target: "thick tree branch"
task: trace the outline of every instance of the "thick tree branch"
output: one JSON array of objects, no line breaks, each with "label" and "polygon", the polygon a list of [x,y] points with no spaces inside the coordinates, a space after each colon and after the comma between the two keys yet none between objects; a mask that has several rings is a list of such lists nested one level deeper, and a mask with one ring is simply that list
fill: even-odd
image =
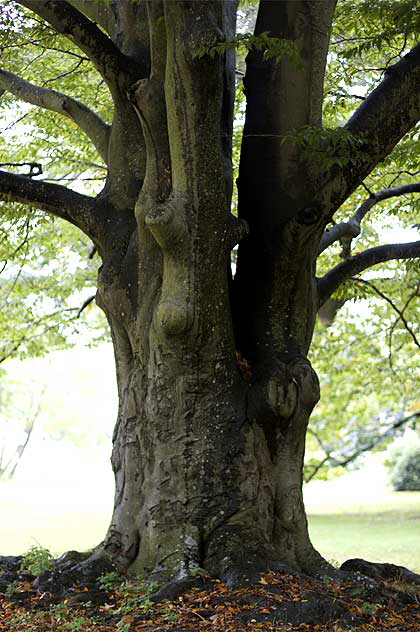
[{"label": "thick tree branch", "polygon": [[360,225],[354,220],[354,215],[349,221],[336,224],[326,230],[322,236],[318,253],[320,254],[337,241],[345,237],[351,239],[357,237],[360,233]]},{"label": "thick tree branch", "polygon": [[58,32],[68,37],[77,44],[92,62],[107,84],[113,94],[118,93],[121,81],[128,85],[141,77],[134,74],[129,58],[125,56],[108,36],[83,14],[65,0],[18,0],[19,4],[31,10],[44,19]]},{"label": "thick tree branch", "polygon": [[398,259],[407,259],[420,257],[420,241],[398,244],[390,244],[372,248],[347,259],[333,268],[318,281],[319,301],[319,305],[322,305],[337,289],[342,283],[353,276],[374,265],[387,261]]},{"label": "thick tree branch", "polygon": [[60,185],[35,180],[3,171],[0,171],[0,199],[4,201],[14,201],[34,206],[72,223],[93,239],[96,233],[95,199],[78,193]]},{"label": "thick tree branch", "polygon": [[396,64],[387,69],[384,80],[363,102],[346,124],[346,129],[355,134],[363,136],[373,154],[372,159],[385,157],[392,149],[399,140],[420,118],[420,94],[418,88],[420,77],[420,43],[406,55]]},{"label": "thick tree branch", "polygon": [[384,189],[375,194],[370,195],[359,207],[352,217],[348,221],[337,224],[325,231],[321,239],[320,245],[319,254],[331,245],[344,237],[351,239],[360,235],[360,226],[362,221],[368,212],[379,202],[393,197],[405,195],[411,193],[420,193],[420,182],[416,183],[408,184]]},{"label": "thick tree branch", "polygon": [[112,10],[111,3],[107,2],[97,2],[90,0],[69,0],[70,4],[74,6],[79,11],[88,17],[89,19],[103,27],[112,39],[115,34],[115,17]]},{"label": "thick tree branch", "polygon": [[332,168],[331,189],[331,206],[333,213],[368,175],[376,165],[384,159],[401,139],[420,120],[420,92],[418,88],[420,81],[420,44],[415,47],[396,64],[388,69],[382,82],[363,102],[346,124],[344,128],[363,141],[362,151],[359,152],[358,161],[351,166],[347,165],[338,171],[336,166]]},{"label": "thick tree branch", "polygon": [[103,122],[101,118],[94,112],[78,101],[57,91],[40,87],[33,84],[9,72],[0,69],[0,87],[24,101],[45,109],[56,112],[74,121],[86,134],[92,141],[100,155],[106,163],[107,159],[108,147],[110,132],[110,126]]}]

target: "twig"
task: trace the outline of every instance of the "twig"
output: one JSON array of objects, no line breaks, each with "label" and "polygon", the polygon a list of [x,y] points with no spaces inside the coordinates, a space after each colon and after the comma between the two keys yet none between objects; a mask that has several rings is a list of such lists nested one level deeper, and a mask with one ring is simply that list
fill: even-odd
[{"label": "twig", "polygon": [[373,289],[375,293],[388,303],[397,314],[403,323],[405,328],[411,336],[416,346],[420,349],[420,343],[417,338],[415,334],[410,327],[404,316],[403,312],[395,305],[391,299],[382,292],[370,281],[361,278],[355,277],[350,278],[352,281],[359,282]]},{"label": "twig", "polygon": [[96,295],[92,295],[92,296],[85,300],[81,307],[80,308],[77,314],[77,318],[79,318],[82,313],[87,306],[94,300]]}]

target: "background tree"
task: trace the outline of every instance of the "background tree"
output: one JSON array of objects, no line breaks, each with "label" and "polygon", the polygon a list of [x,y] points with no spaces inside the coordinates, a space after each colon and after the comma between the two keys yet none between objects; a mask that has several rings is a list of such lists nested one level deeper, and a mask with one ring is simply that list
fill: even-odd
[{"label": "background tree", "polygon": [[40,411],[43,392],[29,394],[30,401],[26,402],[22,393],[20,393],[20,407],[18,408],[12,398],[12,390],[9,384],[8,385],[2,371],[0,374],[1,378],[0,399],[0,480],[12,479],[27,447],[33,433]]},{"label": "background tree", "polygon": [[[370,267],[386,262],[411,261],[420,255],[420,241],[376,246],[377,235],[370,230],[352,246],[361,229],[383,216],[383,199],[396,200],[419,191],[413,168],[419,113],[420,50],[414,39],[418,31],[413,2],[359,3],[356,10],[350,3],[260,0],[254,34],[235,37],[236,2],[108,2],[26,0],[3,4],[3,57],[0,84],[7,99],[20,99],[36,107],[23,112],[27,136],[22,144],[10,133],[3,137],[7,163],[41,162],[44,179],[0,172],[2,198],[45,211],[71,223],[91,239],[102,260],[96,299],[108,318],[114,344],[120,405],[112,459],[116,480],[114,516],[106,539],[95,553],[108,555],[117,566],[164,577],[190,573],[199,565],[216,575],[232,579],[281,563],[313,573],[325,563],[310,543],[302,498],[302,468],[308,419],[319,397],[318,379],[307,357],[318,310],[334,293]],[[246,111],[238,178],[238,218],[231,211],[235,48],[247,48],[245,83]],[[97,197],[48,181],[59,178],[102,178],[106,165],[106,180]],[[235,277],[230,274],[230,252],[240,241]],[[398,217],[412,223],[412,207],[408,203]],[[398,166],[393,182],[383,180],[396,162]],[[340,242],[343,260],[339,263],[333,247]],[[413,308],[416,293],[400,313]],[[331,67],[324,84],[328,49]],[[410,266],[404,278],[416,275],[416,267]],[[418,339],[415,330],[405,327],[413,341]],[[395,147],[402,138],[408,147]]]}]

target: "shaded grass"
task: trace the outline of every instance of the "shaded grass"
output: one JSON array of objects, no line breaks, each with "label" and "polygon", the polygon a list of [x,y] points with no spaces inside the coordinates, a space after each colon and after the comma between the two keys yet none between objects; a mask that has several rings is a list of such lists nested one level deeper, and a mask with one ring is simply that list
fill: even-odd
[{"label": "shaded grass", "polygon": [[309,517],[310,533],[313,544],[328,561],[342,563],[349,558],[359,557],[374,562],[387,562],[405,566],[414,571],[420,572],[420,514],[416,517],[403,519],[393,511],[380,514],[341,514],[313,515]]},{"label": "shaded grass", "polygon": [[112,495],[106,500],[101,500],[99,491],[95,496],[87,483],[82,489],[83,482],[75,481],[74,487],[67,486],[63,483],[54,485],[52,481],[44,486],[13,481],[0,483],[0,555],[15,555],[24,553],[35,544],[39,544],[48,549],[56,556],[69,549],[83,551],[92,548],[102,540],[110,523]]},{"label": "shaded grass", "polygon": [[309,527],[312,540],[315,546],[326,559],[340,563],[350,558],[359,557],[375,562],[387,562],[405,566],[414,571],[420,572],[420,492],[389,492],[381,495],[379,502],[359,503],[352,501],[340,507],[339,513],[333,503],[324,502],[318,506],[312,502],[309,511]]},{"label": "shaded grass", "polygon": [[26,515],[22,520],[18,520],[15,512],[12,516],[1,507],[2,521],[0,527],[0,555],[16,555],[24,553],[35,544],[39,544],[48,549],[56,556],[68,550],[85,551],[99,544],[104,537],[111,517],[105,512],[94,512],[90,513],[82,512],[61,513],[56,515],[34,516]]}]

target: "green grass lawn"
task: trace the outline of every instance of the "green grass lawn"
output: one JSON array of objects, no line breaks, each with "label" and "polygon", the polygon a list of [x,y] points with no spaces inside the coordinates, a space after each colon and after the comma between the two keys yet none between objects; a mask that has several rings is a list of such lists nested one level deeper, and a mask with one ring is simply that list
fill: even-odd
[{"label": "green grass lawn", "polygon": [[387,562],[405,566],[420,573],[420,498],[417,513],[409,513],[402,515],[392,510],[381,513],[309,515],[309,522],[311,538],[314,545],[328,561],[342,563],[347,559],[357,557],[376,562]]},{"label": "green grass lawn", "polygon": [[341,563],[350,558],[359,557],[370,561],[394,563],[405,566],[420,573],[420,492],[386,492],[381,495],[379,502],[357,502],[353,499],[341,506],[338,512],[333,503],[323,502],[317,506],[316,502],[310,503],[308,507],[310,532],[313,543],[323,556],[330,561]]}]

